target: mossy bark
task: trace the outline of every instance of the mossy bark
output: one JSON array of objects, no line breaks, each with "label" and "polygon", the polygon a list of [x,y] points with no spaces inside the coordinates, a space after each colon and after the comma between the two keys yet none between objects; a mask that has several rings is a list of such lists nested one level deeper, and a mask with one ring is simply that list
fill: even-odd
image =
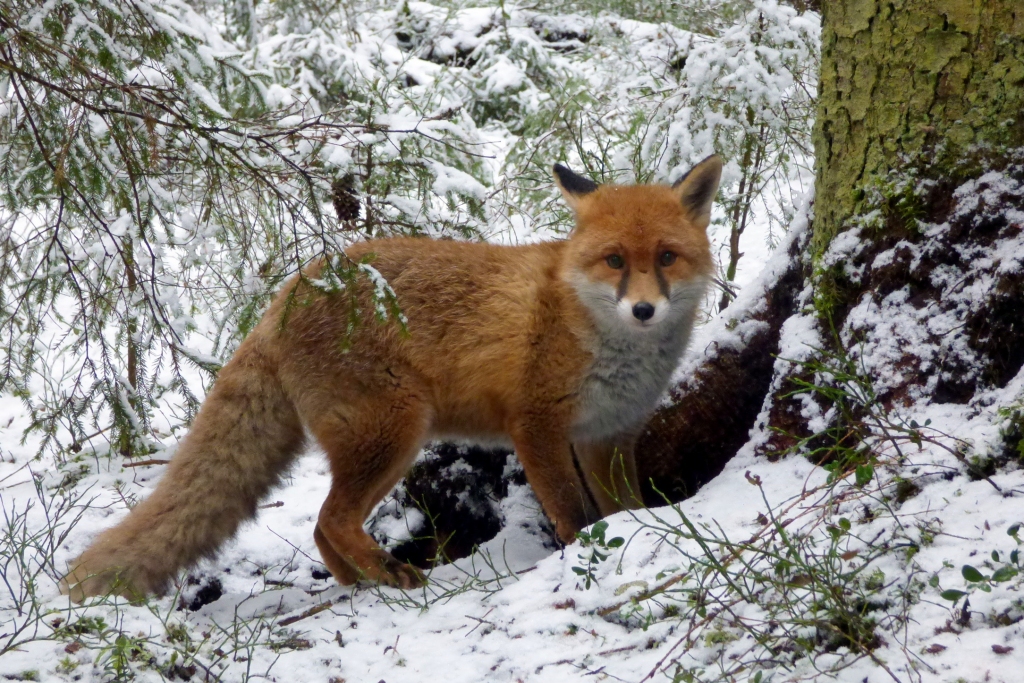
[{"label": "mossy bark", "polygon": [[1024,3],[1019,0],[835,0],[822,4],[823,24],[818,113],[814,136],[816,159],[816,190],[813,253],[819,256],[839,230],[862,211],[867,190],[909,165],[939,173],[968,159],[1024,144]]}]

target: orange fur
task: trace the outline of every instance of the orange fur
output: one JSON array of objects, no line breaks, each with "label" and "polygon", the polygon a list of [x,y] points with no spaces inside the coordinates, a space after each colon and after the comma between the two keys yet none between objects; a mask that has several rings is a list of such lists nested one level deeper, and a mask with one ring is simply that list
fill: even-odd
[{"label": "orange fur", "polygon": [[[341,584],[365,578],[408,588],[423,581],[419,571],[392,558],[365,533],[362,524],[373,507],[401,478],[427,439],[510,440],[542,505],[562,539],[570,542],[581,527],[626,506],[639,505],[632,443],[681,353],[712,264],[705,230],[722,163],[711,156],[675,186],[593,186],[556,166],[556,179],[577,215],[577,227],[568,240],[516,247],[419,239],[394,239],[359,243],[346,252],[353,261],[368,260],[389,282],[407,319],[407,335],[395,323],[373,319],[372,285],[363,279],[341,294],[323,294],[298,277],[287,284],[223,370],[155,492],[117,526],[104,532],[73,564],[61,587],[76,599],[113,591],[135,597],[164,590],[179,569],[212,552],[254,513],[258,502],[302,447],[308,432],[327,453],[333,483],[313,534],[326,565]],[[351,304],[362,310],[362,324],[348,330]],[[646,321],[637,306],[649,303],[653,312]],[[306,271],[309,279],[318,277],[322,264]]]}]

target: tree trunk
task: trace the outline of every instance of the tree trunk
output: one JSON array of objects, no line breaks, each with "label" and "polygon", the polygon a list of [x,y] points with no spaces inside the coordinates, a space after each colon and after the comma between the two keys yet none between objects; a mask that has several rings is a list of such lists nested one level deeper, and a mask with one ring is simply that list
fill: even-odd
[{"label": "tree trunk", "polygon": [[883,3],[872,0],[837,0],[823,4],[822,52],[817,122],[815,127],[816,189],[813,253],[819,256],[839,230],[858,214],[864,213],[871,189],[908,165],[918,166],[931,177],[953,174],[966,158],[983,163],[999,151],[1024,145],[1024,5],[1018,0],[910,0]]}]

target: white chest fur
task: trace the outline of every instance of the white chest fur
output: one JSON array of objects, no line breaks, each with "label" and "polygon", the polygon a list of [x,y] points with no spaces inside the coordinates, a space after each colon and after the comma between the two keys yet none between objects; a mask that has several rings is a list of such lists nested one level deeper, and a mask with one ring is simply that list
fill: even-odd
[{"label": "white chest fur", "polygon": [[579,411],[573,428],[574,438],[582,440],[597,440],[638,429],[649,416],[666,387],[686,340],[671,339],[659,344],[646,339],[620,339],[604,340],[580,389]]},{"label": "white chest fur", "polygon": [[584,441],[601,440],[615,435],[639,431],[649,417],[668,384],[688,341],[704,283],[696,283],[690,291],[673,296],[673,313],[653,330],[631,328],[610,317],[596,316],[598,337],[595,344],[593,361],[580,387],[577,415],[573,427],[573,438]]}]

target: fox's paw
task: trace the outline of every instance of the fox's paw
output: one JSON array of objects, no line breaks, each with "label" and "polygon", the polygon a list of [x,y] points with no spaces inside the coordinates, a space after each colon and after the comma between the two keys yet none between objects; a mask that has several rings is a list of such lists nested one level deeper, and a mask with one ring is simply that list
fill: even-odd
[{"label": "fox's paw", "polygon": [[569,520],[561,518],[554,520],[554,524],[557,537],[564,545],[569,545],[576,541],[577,534],[580,530],[588,525],[588,521],[586,517]]},{"label": "fox's paw", "polygon": [[420,569],[412,565],[401,562],[385,551],[379,551],[379,562],[376,576],[368,576],[367,578],[375,579],[381,584],[403,589],[410,589],[420,587],[426,584],[426,578]]}]

